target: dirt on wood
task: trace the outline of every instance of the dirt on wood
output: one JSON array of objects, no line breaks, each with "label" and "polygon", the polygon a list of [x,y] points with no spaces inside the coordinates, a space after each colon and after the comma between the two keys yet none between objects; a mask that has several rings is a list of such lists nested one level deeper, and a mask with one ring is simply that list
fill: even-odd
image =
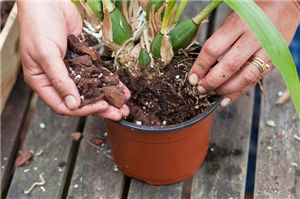
[{"label": "dirt on wood", "polygon": [[23,152],[17,157],[17,158],[15,162],[15,167],[18,167],[29,164],[33,154],[28,150]]}]

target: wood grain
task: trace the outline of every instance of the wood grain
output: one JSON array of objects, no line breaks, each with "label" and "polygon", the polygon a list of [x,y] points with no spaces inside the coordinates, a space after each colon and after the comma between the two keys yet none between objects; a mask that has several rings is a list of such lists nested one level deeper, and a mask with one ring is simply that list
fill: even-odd
[{"label": "wood grain", "polygon": [[206,158],[206,160],[202,165],[194,177],[191,196],[192,199],[201,198],[211,198],[209,199],[218,198],[244,198],[246,175],[250,137],[251,123],[254,95],[252,89],[245,94],[245,95],[241,97],[235,102],[227,107],[218,109],[214,118],[212,131],[211,134],[211,142],[216,144],[216,146],[210,149],[209,154]]},{"label": "wood grain", "polygon": [[2,114],[4,106],[17,77],[19,71],[20,65],[19,41],[19,32],[17,16],[17,5],[15,4],[11,11],[4,27],[0,35],[0,40],[1,62],[1,105],[0,109]]},{"label": "wood grain", "polygon": [[[115,199],[120,198],[122,193],[124,181],[124,177],[122,173],[118,171],[114,171],[114,163],[107,144],[105,135],[106,129],[101,119],[92,117],[88,117],[84,130],[83,134],[83,138],[81,141],[75,167],[72,178],[71,184],[69,189],[68,198],[72,199],[83,198],[88,198],[92,199],[97,198],[111,198]],[[104,147],[100,147],[93,144],[92,139],[96,137],[104,140]]]},{"label": "wood grain", "polygon": [[143,183],[143,182],[132,179],[131,182],[128,197],[128,199],[141,199],[139,198],[148,199],[179,199],[181,198],[183,182],[177,183],[172,185],[158,186],[154,186]]},{"label": "wood grain", "polygon": [[[284,83],[277,70],[273,70],[269,75],[265,77],[263,83],[268,102],[265,108],[262,100],[259,130],[255,184],[255,198],[275,198],[296,199],[300,199],[300,141],[293,136],[300,136],[300,121],[294,108],[291,100],[281,105],[274,105],[278,97],[277,93],[286,89]],[[276,126],[275,127],[271,127],[266,124],[267,119],[275,122]]]},{"label": "wood grain", "polygon": [[[38,100],[36,108],[23,147],[23,151],[27,150],[31,150],[36,154],[41,148],[45,152],[40,156],[35,156],[29,165],[23,166],[16,169],[12,181],[7,197],[8,199],[35,198],[59,198],[62,190],[67,172],[66,167],[58,167],[59,163],[64,162],[68,164],[67,160],[71,153],[72,141],[70,134],[76,130],[78,121],[79,118],[62,116],[57,115],[40,100]],[[43,188],[39,187],[34,188],[30,195],[25,195],[23,192],[29,188],[35,181],[40,181],[39,176],[43,172],[46,182]]]},{"label": "wood grain", "polygon": [[1,117],[1,177],[1,194],[5,188],[12,173],[12,168],[17,151],[19,141],[20,129],[24,118],[26,113],[27,108],[29,104],[31,93],[31,89],[24,83],[23,79],[23,75],[20,73],[17,81],[13,88],[13,89],[9,97],[4,110]]}]

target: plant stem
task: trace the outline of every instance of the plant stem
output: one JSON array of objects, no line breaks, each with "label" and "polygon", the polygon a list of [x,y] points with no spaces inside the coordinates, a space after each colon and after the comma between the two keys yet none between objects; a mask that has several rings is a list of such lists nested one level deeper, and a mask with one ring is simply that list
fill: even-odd
[{"label": "plant stem", "polygon": [[212,0],[203,10],[192,19],[194,22],[195,23],[198,25],[203,21],[201,20],[204,20],[210,12],[211,12],[223,2],[223,0]]},{"label": "plant stem", "polygon": [[171,11],[172,13],[172,10],[176,4],[177,0],[169,0],[165,13],[163,19],[161,28],[161,32],[164,36],[165,35],[169,32],[166,31],[168,31],[168,27]]},{"label": "plant stem", "polygon": [[176,11],[172,25],[173,28],[177,23],[179,19],[187,4],[189,0],[181,0]]},{"label": "plant stem", "polygon": [[108,8],[109,13],[110,13],[115,9],[115,5],[109,0],[102,0],[103,4],[103,8],[104,6],[107,10]]}]

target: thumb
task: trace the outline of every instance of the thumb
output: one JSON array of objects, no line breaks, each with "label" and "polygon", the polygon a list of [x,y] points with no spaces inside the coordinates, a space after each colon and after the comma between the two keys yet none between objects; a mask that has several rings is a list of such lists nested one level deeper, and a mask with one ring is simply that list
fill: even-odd
[{"label": "thumb", "polygon": [[43,69],[47,76],[50,81],[56,89],[60,95],[65,104],[70,110],[77,109],[80,105],[81,102],[79,93],[77,88],[75,84],[71,78],[70,78],[64,62],[60,55],[60,53],[56,53],[58,54],[50,56],[52,55],[45,56],[41,59],[39,64]]}]

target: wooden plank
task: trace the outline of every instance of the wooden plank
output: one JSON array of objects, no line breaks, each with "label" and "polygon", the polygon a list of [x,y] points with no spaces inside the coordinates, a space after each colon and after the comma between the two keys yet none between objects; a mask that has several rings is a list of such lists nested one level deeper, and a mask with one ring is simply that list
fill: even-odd
[{"label": "wooden plank", "polygon": [[[107,144],[105,135],[106,129],[101,119],[92,117],[88,117],[84,130],[83,134],[83,138],[81,141],[79,150],[69,190],[68,197],[66,197],[71,199],[84,198],[114,198],[112,199],[121,198],[122,193],[124,181],[124,177],[122,173],[118,171],[114,171],[114,163]],[[98,147],[92,143],[92,138],[99,137],[104,140],[104,147]]]},{"label": "wooden plank", "polygon": [[[275,103],[278,98],[278,92],[285,90],[285,85],[277,70],[273,70],[269,75],[264,78],[264,88],[268,101],[267,105],[265,108],[262,101],[259,129],[259,133],[256,168],[255,189],[254,198],[275,198],[296,199],[300,199],[300,140],[297,140],[294,136],[300,136],[300,122],[292,103],[291,100],[281,105],[275,105]],[[271,127],[266,124],[267,119],[275,122],[276,126],[275,127]]]},{"label": "wooden plank", "polygon": [[213,123],[211,138],[211,142],[216,144],[209,149],[209,154],[197,173],[194,177],[191,196],[192,199],[201,198],[244,198],[249,146],[250,138],[251,122],[254,97],[253,88],[235,102],[227,107],[218,109],[216,112]]},{"label": "wooden plank", "polygon": [[153,186],[137,180],[132,179],[131,182],[129,191],[128,195],[128,199],[141,199],[139,198],[148,199],[154,199],[152,198],[159,199],[168,199],[166,198],[173,199],[180,199],[181,197],[182,192],[183,182],[178,183],[170,185],[160,186]]},{"label": "wooden plank", "polygon": [[[64,185],[65,177],[67,174],[67,168],[65,167],[60,168],[58,164],[65,161],[68,165],[68,158],[72,152],[71,150],[72,146],[72,141],[69,135],[77,129],[78,118],[72,117],[60,116],[56,114],[40,100],[37,103],[37,104],[27,136],[23,146],[23,151],[27,150],[31,150],[36,154],[41,148],[45,153],[40,156],[35,156],[29,165],[23,166],[16,169],[13,178],[7,197],[8,199],[35,198],[60,198]],[[39,175],[43,172],[46,182],[43,188],[39,187],[34,188],[30,195],[25,195],[23,192],[29,188],[34,182],[40,182]]]},{"label": "wooden plank", "polygon": [[19,41],[19,32],[17,16],[17,5],[15,4],[11,11],[9,16],[3,29],[0,35],[0,40],[1,62],[1,89],[1,104],[0,109],[2,114],[5,103],[8,97],[17,77],[19,71],[20,65]]},{"label": "wooden plank", "polygon": [[17,81],[9,97],[1,118],[1,178],[1,194],[8,183],[8,180],[12,173],[12,168],[15,155],[16,157],[18,145],[20,129],[24,118],[26,113],[27,108],[29,104],[31,94],[31,90],[24,82],[22,73],[20,73]]},{"label": "wooden plank", "polygon": [[[183,19],[187,18],[191,18],[193,17],[203,9],[209,2],[207,1],[200,1],[202,2],[194,1],[189,1],[183,13],[181,18]],[[197,39],[198,43],[199,42],[202,46],[207,36],[208,24],[209,23],[203,23],[205,24],[201,24]]]}]

